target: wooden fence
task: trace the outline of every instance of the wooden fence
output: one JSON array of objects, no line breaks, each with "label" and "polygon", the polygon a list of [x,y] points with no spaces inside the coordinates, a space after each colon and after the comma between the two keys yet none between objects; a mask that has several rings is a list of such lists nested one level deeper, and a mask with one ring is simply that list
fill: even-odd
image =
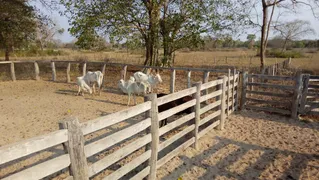
[{"label": "wooden fence", "polygon": [[[193,87],[159,98],[154,94],[149,95],[146,102],[130,108],[80,124],[76,118],[71,118],[64,121],[59,124],[60,130],[51,133],[46,135],[37,137],[13,144],[0,147],[0,165],[5,165],[9,162],[19,162],[21,158],[60,144],[62,144],[66,153],[60,156],[21,170],[2,178],[5,179],[40,179],[66,168],[69,168],[70,176],[66,179],[89,179],[104,171],[114,164],[141,149],[145,148],[143,152],[129,162],[107,174],[103,179],[118,179],[123,177],[141,164],[145,165],[142,169],[132,175],[130,179],[142,179],[147,176],[151,179],[156,179],[156,170],[162,166],[167,162],[186,148],[192,145],[198,150],[198,140],[208,132],[216,127],[221,130],[224,128],[225,120],[238,106],[238,97],[237,99],[239,73],[234,72],[231,75],[229,70],[229,76],[225,76],[221,77],[216,80],[204,83],[196,83]],[[138,115],[142,116],[143,120],[93,141],[86,141],[84,136],[89,136],[99,131],[110,127],[116,124],[122,123]],[[194,99],[183,104],[158,114],[158,106],[189,95],[193,96]],[[160,128],[159,121],[170,117],[177,113],[191,107],[194,107],[192,113],[184,115]],[[105,156],[105,154],[95,162],[89,163],[88,159],[115,146],[120,147]],[[161,136],[178,131],[168,138],[164,140],[160,138]],[[173,149],[167,152],[163,150],[173,145]],[[180,145],[176,147],[175,144],[181,141]],[[119,143],[126,141],[123,145]]]},{"label": "wooden fence", "polygon": [[286,69],[290,67],[291,62],[291,58],[287,58],[289,59],[283,61],[279,63],[276,63],[272,65],[265,67],[265,74],[274,76],[277,75],[278,75],[279,69]]},{"label": "wooden fence", "polygon": [[312,76],[308,74],[304,74],[306,75],[303,75],[303,86],[301,102],[300,109],[301,114],[319,115],[319,76]]}]

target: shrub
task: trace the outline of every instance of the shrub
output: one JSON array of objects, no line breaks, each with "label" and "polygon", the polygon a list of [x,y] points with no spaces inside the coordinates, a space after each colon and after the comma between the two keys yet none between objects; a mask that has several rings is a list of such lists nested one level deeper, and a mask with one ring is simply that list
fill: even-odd
[{"label": "shrub", "polygon": [[[305,56],[302,52],[298,51],[286,51],[282,52],[281,50],[277,49],[270,49],[272,50],[267,49],[266,51],[266,55],[267,57],[286,58],[290,58],[288,57],[294,58],[298,58],[305,57]],[[260,56],[260,50],[258,50],[257,55],[258,56]]]}]

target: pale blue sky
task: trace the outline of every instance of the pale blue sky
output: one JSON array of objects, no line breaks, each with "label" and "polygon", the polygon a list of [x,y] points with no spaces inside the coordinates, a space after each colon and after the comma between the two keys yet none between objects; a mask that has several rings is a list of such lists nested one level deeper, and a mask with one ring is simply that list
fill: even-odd
[{"label": "pale blue sky", "polygon": [[[315,35],[308,36],[304,36],[303,39],[319,39],[319,20],[314,17],[310,9],[303,9],[305,10],[301,10],[301,12],[297,14],[287,14],[283,17],[281,17],[281,20],[285,21],[289,21],[297,19],[306,20],[310,21],[313,28],[315,29],[316,33]],[[67,30],[70,27],[68,23],[68,19],[66,17],[62,16],[57,12],[47,12],[58,25],[60,27],[65,29],[65,33],[55,38],[60,39],[64,42],[69,42],[73,40],[74,39]],[[251,33],[255,33],[257,30],[247,30],[249,31],[244,34],[243,34],[238,37],[242,40],[246,40],[247,34]],[[260,37],[260,31],[256,33],[257,38]],[[64,10],[62,6],[60,10]],[[257,11],[261,11],[261,8],[260,10]]]}]

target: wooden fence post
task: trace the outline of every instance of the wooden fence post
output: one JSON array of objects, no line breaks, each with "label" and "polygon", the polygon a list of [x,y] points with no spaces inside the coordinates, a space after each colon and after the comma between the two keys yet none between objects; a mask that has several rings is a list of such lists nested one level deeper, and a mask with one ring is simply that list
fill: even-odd
[{"label": "wooden fence post", "polygon": [[[205,71],[203,74],[203,83],[207,83],[209,80],[209,73],[211,72]],[[208,89],[205,89],[203,95],[207,95],[209,93]],[[208,104],[208,100],[206,100],[205,103]]]},{"label": "wooden fence post", "polygon": [[232,96],[232,110],[234,113],[235,109],[235,91],[236,77],[235,79],[236,75],[236,69],[234,69],[233,72],[233,81]]},{"label": "wooden fence post", "polygon": [[126,65],[122,67],[121,74],[121,79],[126,80],[127,66],[128,65]]},{"label": "wooden fence post", "polygon": [[51,61],[52,77],[52,81],[56,81],[56,75],[55,62]]},{"label": "wooden fence post", "polygon": [[83,67],[82,74],[83,76],[86,75],[87,62],[85,62],[83,63]]},{"label": "wooden fence post", "polygon": [[15,73],[14,62],[11,62],[10,67],[10,69],[12,81],[16,81],[16,77]]},{"label": "wooden fence post", "polygon": [[73,177],[73,179],[80,180],[87,180],[89,179],[88,170],[88,166],[87,161],[84,150],[84,139],[83,132],[82,132],[80,124],[77,118],[73,117],[71,117],[59,123],[60,130],[61,129],[68,129],[68,142],[63,146],[67,148],[68,149],[64,149],[69,153],[71,165],[70,166],[70,173]]},{"label": "wooden fence post", "polygon": [[67,66],[67,73],[66,71],[67,77],[67,83],[70,83],[71,79],[70,81],[70,75],[71,63],[69,62]]},{"label": "wooden fence post", "polygon": [[199,148],[198,142],[199,138],[198,136],[199,134],[198,130],[199,132],[200,115],[200,102],[201,92],[201,88],[202,82],[198,82],[195,84],[196,88],[196,92],[195,97],[196,101],[195,110],[195,125],[194,134],[195,140],[194,147],[197,151]]},{"label": "wooden fence post", "polygon": [[235,110],[238,111],[239,103],[239,92],[240,78],[240,72],[237,72],[238,76],[237,83],[236,92],[237,90],[236,95],[236,105]]},{"label": "wooden fence post", "polygon": [[104,63],[102,67],[101,71],[103,75],[103,80],[102,79],[101,90],[104,86],[104,82],[105,80],[104,77],[105,78],[106,64]]},{"label": "wooden fence post", "polygon": [[247,73],[246,71],[242,73],[242,90],[240,108],[241,106],[241,110],[244,110],[245,109],[246,97],[246,93],[248,78]]},{"label": "wooden fence post", "polygon": [[[255,82],[255,78],[253,77],[251,77],[251,83],[254,83]],[[250,87],[251,92],[252,91],[254,91],[254,86],[252,84]]]},{"label": "wooden fence post", "polygon": [[291,57],[289,57],[287,62],[286,67],[287,69],[290,68],[291,61]]},{"label": "wooden fence post", "polygon": [[170,87],[170,93],[174,93],[175,89],[175,82],[176,70],[174,69],[172,69],[171,72]]},{"label": "wooden fence post", "polygon": [[302,85],[302,75],[299,71],[296,75],[294,93],[292,103],[291,117],[295,119],[299,118],[298,117],[298,109],[301,95]]},{"label": "wooden fence post", "polygon": [[40,78],[39,73],[40,75],[38,63],[36,61],[34,62],[35,74],[35,78],[36,80],[40,80]]},{"label": "wooden fence post", "polygon": [[228,83],[227,90],[227,109],[226,107],[227,111],[227,118],[230,114],[229,110],[230,112],[230,106],[229,108],[230,104],[230,87],[231,83],[230,82],[231,75],[231,71],[232,70],[228,69],[228,78],[227,76],[228,80],[227,85]]},{"label": "wooden fence post", "polygon": [[303,77],[302,89],[301,96],[300,109],[300,113],[303,114],[304,114],[306,109],[305,108],[307,101],[308,86],[309,84],[310,74],[305,74],[303,75],[304,79]]},{"label": "wooden fence post", "polygon": [[187,71],[187,88],[190,88],[191,86],[191,71]]},{"label": "wooden fence post", "polygon": [[151,134],[152,138],[151,145],[151,156],[149,161],[150,171],[148,178],[150,180],[154,180],[156,179],[157,161],[158,157],[159,141],[159,130],[158,113],[157,96],[156,94],[152,94],[148,96],[151,101],[151,107],[150,111],[151,123]]},{"label": "wooden fence post", "polygon": [[224,127],[226,116],[225,109],[226,111],[226,100],[227,96],[226,95],[227,87],[226,82],[227,84],[227,77],[225,76],[217,78],[219,79],[223,79],[222,89],[221,100],[220,110],[221,110],[220,120],[220,124],[218,125],[218,129],[223,131]]}]

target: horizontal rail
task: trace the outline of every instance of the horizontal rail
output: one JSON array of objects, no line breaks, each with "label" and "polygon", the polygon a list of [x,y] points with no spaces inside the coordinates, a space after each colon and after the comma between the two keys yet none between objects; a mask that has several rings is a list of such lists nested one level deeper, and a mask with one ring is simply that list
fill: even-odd
[{"label": "horizontal rail", "polygon": [[200,114],[202,114],[220,105],[221,105],[221,100],[219,100],[217,101],[207,105],[204,107],[200,109]]},{"label": "horizontal rail", "polygon": [[20,158],[31,154],[63,143],[67,141],[68,139],[68,134],[67,130],[58,130],[45,135],[39,136],[32,138],[19,142],[12,144],[7,145],[0,147],[0,165]]},{"label": "horizontal rail", "polygon": [[220,120],[219,120],[217,121],[216,121],[201,131],[200,130],[198,137],[199,135],[199,139],[200,138],[206,134],[214,128],[218,126],[220,124]]},{"label": "horizontal rail", "polygon": [[254,78],[266,79],[271,80],[286,80],[284,81],[291,80],[291,81],[295,80],[295,77],[287,76],[273,76],[269,75],[255,74],[247,74],[249,78],[253,77]]},{"label": "horizontal rail", "polygon": [[200,126],[215,118],[216,117],[217,117],[221,114],[221,110],[219,110],[209,115],[201,120],[200,121],[199,126]]},{"label": "horizontal rail", "polygon": [[247,101],[249,101],[261,103],[267,104],[278,105],[291,106],[291,103],[290,102],[274,101],[266,100],[251,98],[246,98]]},{"label": "horizontal rail", "polygon": [[192,138],[188,140],[181,145],[176,148],[172,151],[159,160],[158,159],[157,166],[158,168],[162,166],[170,160],[181,152],[185,149],[191,145],[195,142],[195,138],[193,136]]},{"label": "horizontal rail", "polygon": [[289,115],[292,113],[288,110],[281,109],[269,107],[260,107],[248,105],[246,105],[247,110],[248,109],[257,110],[270,112],[279,113],[287,115]]},{"label": "horizontal rail", "polygon": [[171,137],[165,141],[163,142],[159,145],[159,150],[157,151],[160,151],[167,147],[179,139],[195,129],[195,125],[194,124],[188,127],[176,134]]},{"label": "horizontal rail", "polygon": [[84,147],[85,151],[86,157],[89,157],[112,146],[136,134],[144,130],[150,126],[151,125],[151,121],[150,118],[148,118],[144,120],[131,126],[120,131],[115,132],[115,133],[110,135],[106,137],[96,141],[89,144]]},{"label": "horizontal rail", "polygon": [[309,82],[319,82],[319,79],[309,79]]},{"label": "horizontal rail", "polygon": [[319,89],[319,85],[315,85],[309,84],[308,87],[310,88]]},{"label": "horizontal rail", "polygon": [[105,116],[89,121],[82,123],[81,129],[82,129],[84,135],[94,132],[107,127],[125,120],[140,114],[148,110],[150,110],[151,104],[151,102],[149,101],[137,105],[128,109],[113,113],[109,115]]},{"label": "horizontal rail", "polygon": [[137,167],[148,159],[150,158],[151,154],[151,150],[148,150],[130,162],[125,164],[125,165],[120,168],[111,174],[106,177],[103,178],[103,180],[111,180],[118,179],[122,177],[129,172]]},{"label": "horizontal rail", "polygon": [[40,179],[44,178],[69,166],[70,164],[70,159],[69,154],[65,154],[63,155],[58,157],[44,162],[31,167],[27,169],[21,171],[5,178],[2,179],[5,180],[12,180],[12,179],[16,180],[35,179]]},{"label": "horizontal rail", "polygon": [[210,93],[206,95],[200,97],[200,102],[206,101],[207,100],[221,95],[222,94],[222,90],[217,90],[217,91]]},{"label": "horizontal rail", "polygon": [[98,161],[90,166],[89,167],[89,177],[91,177],[98,173],[102,171],[111,165],[117,162],[123,158],[127,156],[148,143],[151,142],[151,134],[148,134],[132,142],[109,155]]},{"label": "horizontal rail", "polygon": [[150,170],[150,166],[147,166],[147,167],[143,169],[143,170],[139,172],[131,178],[129,179],[132,180],[140,180],[144,178],[149,174]]},{"label": "horizontal rail", "polygon": [[204,90],[218,85],[223,83],[223,80],[221,79],[217,80],[216,80],[205,83],[201,85],[201,90]]},{"label": "horizontal rail", "polygon": [[172,122],[164,126],[159,129],[159,136],[160,136],[179,126],[193,119],[194,117],[195,119],[195,114],[194,112],[192,113],[187,115],[180,118],[179,119]]},{"label": "horizontal rail", "polygon": [[158,106],[162,105],[175,100],[178,99],[182,98],[183,97],[188,96],[195,93],[196,91],[196,87],[191,87],[193,88],[189,88],[175,93],[169,94],[165,96],[161,97],[157,99],[158,103]]},{"label": "horizontal rail", "polygon": [[292,93],[290,94],[277,93],[269,92],[257,91],[253,91],[247,90],[246,93],[252,94],[263,95],[267,96],[282,97],[292,97],[293,94]]},{"label": "horizontal rail", "polygon": [[294,88],[294,86],[280,85],[273,84],[261,83],[250,83],[252,82],[246,84],[248,85],[252,86],[250,85],[257,86],[267,88],[274,88],[288,90],[293,90]]},{"label": "horizontal rail", "polygon": [[160,121],[169,117],[177,113],[182,111],[195,105],[196,103],[196,99],[194,99],[192,100],[187,102],[182,104],[183,105],[180,105],[165,111],[158,114],[158,117],[159,121]]}]

